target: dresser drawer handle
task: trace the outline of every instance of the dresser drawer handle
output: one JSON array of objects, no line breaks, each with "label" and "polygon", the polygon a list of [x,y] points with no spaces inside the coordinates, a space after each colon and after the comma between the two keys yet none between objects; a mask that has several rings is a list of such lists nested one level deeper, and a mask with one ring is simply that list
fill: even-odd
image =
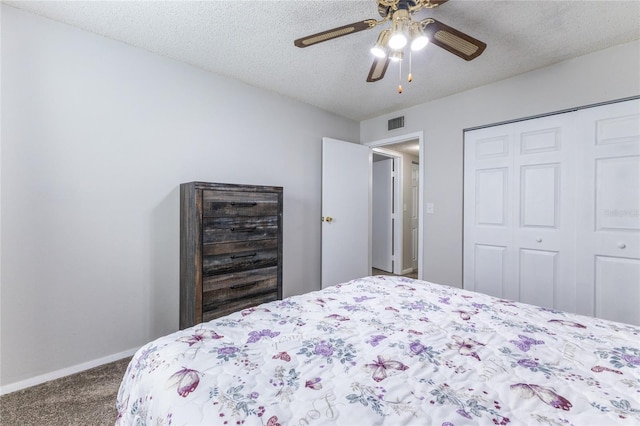
[{"label": "dresser drawer handle", "polygon": [[255,207],[257,204],[257,202],[246,202],[244,203],[233,202],[229,203],[233,206],[240,207]]},{"label": "dresser drawer handle", "polygon": [[231,259],[238,259],[245,258],[254,257],[258,254],[255,252],[251,254],[241,255],[233,255],[232,254]]},{"label": "dresser drawer handle", "polygon": [[246,287],[253,286],[257,284],[258,284],[257,280],[256,282],[251,282],[249,283],[232,285],[230,288],[233,289],[237,289]]},{"label": "dresser drawer handle", "polygon": [[233,227],[229,229],[233,232],[253,232],[258,228],[256,227],[238,228]]}]

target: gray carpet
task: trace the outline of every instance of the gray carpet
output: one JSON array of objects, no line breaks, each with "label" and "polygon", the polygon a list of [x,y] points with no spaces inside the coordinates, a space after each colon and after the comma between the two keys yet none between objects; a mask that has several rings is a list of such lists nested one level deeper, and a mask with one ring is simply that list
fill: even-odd
[{"label": "gray carpet", "polygon": [[[372,275],[396,275],[379,269],[373,268],[372,269]],[[416,279],[418,278],[418,273],[417,271],[406,274],[401,276]]]},{"label": "gray carpet", "polygon": [[4,426],[52,425],[59,426],[65,425],[72,426],[113,425],[117,415],[115,404],[119,385],[123,377],[130,358],[126,358],[118,361],[32,387],[4,395],[0,399],[0,424]]}]

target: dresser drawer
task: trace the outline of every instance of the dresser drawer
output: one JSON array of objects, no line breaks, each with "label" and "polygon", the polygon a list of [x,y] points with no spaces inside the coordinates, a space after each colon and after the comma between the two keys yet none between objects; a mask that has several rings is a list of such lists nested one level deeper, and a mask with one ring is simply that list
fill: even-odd
[{"label": "dresser drawer", "polygon": [[265,268],[213,276],[203,277],[203,305],[208,306],[226,303],[223,301],[230,301],[270,292],[276,292],[278,284],[277,279],[277,266]]},{"label": "dresser drawer", "polygon": [[264,240],[205,244],[203,247],[203,276],[225,274],[230,272],[261,268],[277,265],[278,259],[278,242],[276,238]]},{"label": "dresser drawer", "polygon": [[203,199],[203,217],[213,217],[262,216],[274,216],[278,214],[279,206],[278,193],[254,192],[241,192],[225,191],[205,190],[202,195]]},{"label": "dresser drawer", "polygon": [[272,216],[270,217],[238,217],[234,218],[220,217],[211,217],[203,219],[203,230],[202,232],[203,244],[218,242],[229,242],[268,239],[278,238],[278,216]]},{"label": "dresser drawer", "polygon": [[253,307],[260,304],[273,301],[278,300],[278,296],[277,292],[272,292],[253,297],[249,297],[233,301],[226,302],[222,301],[218,301],[219,303],[211,305],[203,306],[202,322],[206,322],[219,317],[230,314],[234,312]]},{"label": "dresser drawer", "polygon": [[202,320],[206,321],[244,309],[278,299],[278,267],[273,267],[203,278],[202,294]]}]

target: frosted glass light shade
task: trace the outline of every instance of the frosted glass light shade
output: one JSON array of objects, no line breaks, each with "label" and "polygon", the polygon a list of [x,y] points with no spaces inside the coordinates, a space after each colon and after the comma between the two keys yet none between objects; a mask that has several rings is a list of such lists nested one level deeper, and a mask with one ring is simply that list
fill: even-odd
[{"label": "frosted glass light shade", "polygon": [[385,58],[386,54],[383,48],[377,45],[376,45],[370,49],[371,53],[375,56],[379,58]]},{"label": "frosted glass light shade", "polygon": [[411,44],[411,51],[417,51],[422,49],[428,44],[429,40],[421,26],[420,23],[412,23],[410,28]]},{"label": "frosted glass light shade", "polygon": [[411,50],[414,51],[418,51],[424,48],[429,42],[428,36],[427,38],[426,35],[422,35],[413,39],[411,43]]},{"label": "frosted glass light shade", "polygon": [[391,36],[388,43],[390,48],[396,50],[404,48],[404,47],[407,43],[407,39],[405,35],[401,33],[396,33]]}]

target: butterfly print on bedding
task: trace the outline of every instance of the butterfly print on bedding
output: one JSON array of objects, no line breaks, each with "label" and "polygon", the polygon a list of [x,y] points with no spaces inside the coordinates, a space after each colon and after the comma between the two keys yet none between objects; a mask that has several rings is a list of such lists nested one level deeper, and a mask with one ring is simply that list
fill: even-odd
[{"label": "butterfly print on bedding", "polygon": [[281,352],[277,354],[272,356],[272,359],[279,359],[287,362],[291,361],[291,358],[289,354],[285,351],[286,352]]},{"label": "butterfly print on bedding", "polygon": [[246,316],[252,314],[252,313],[261,311],[266,312],[271,312],[269,309],[256,307],[251,307],[253,308],[248,308],[244,310],[241,311],[241,315],[244,316]]},{"label": "butterfly print on bedding", "polygon": [[386,360],[379,355],[377,357],[377,361],[375,361],[371,364],[366,364],[366,367],[373,370],[372,377],[374,381],[379,382],[387,378],[387,370],[394,370],[403,371],[408,369],[409,367],[403,364],[402,362],[393,360]]},{"label": "butterfly print on bedding", "polygon": [[273,416],[269,418],[267,422],[267,426],[280,426],[282,425],[278,422],[278,418],[277,416]]},{"label": "butterfly print on bedding", "polygon": [[599,366],[595,366],[591,368],[591,371],[599,373],[605,371],[606,371],[621,375],[623,374],[621,371],[612,369],[607,367]]},{"label": "butterfly print on bedding", "polygon": [[261,331],[253,331],[249,332],[249,338],[246,343],[254,343],[258,342],[261,338],[266,337],[272,338],[277,336],[281,333],[279,332],[273,332],[269,329],[265,329]]},{"label": "butterfly print on bedding", "polygon": [[348,321],[349,319],[350,318],[337,314],[332,314],[327,316],[326,317],[326,318],[330,318],[339,321]]},{"label": "butterfly print on bedding", "polygon": [[386,339],[386,336],[382,335],[375,335],[370,338],[371,339],[366,340],[366,343],[368,343],[372,346],[375,347],[379,344],[381,340]]},{"label": "butterfly print on bedding", "polygon": [[522,352],[528,352],[532,345],[541,345],[545,343],[544,341],[540,340],[533,339],[523,335],[518,335],[519,340],[510,340],[510,343],[512,343],[519,348]]},{"label": "butterfly print on bedding", "polygon": [[400,288],[406,290],[414,291],[416,290],[415,288],[405,284],[399,284],[395,286],[397,287],[395,288]]},{"label": "butterfly print on bedding", "polygon": [[548,321],[548,322],[561,324],[565,326],[573,327],[577,328],[586,329],[586,326],[583,325],[579,323],[573,321],[556,319],[553,319]]},{"label": "butterfly print on bedding", "polygon": [[195,330],[192,335],[184,336],[179,339],[180,342],[188,343],[190,347],[197,343],[210,339],[220,339],[224,337],[224,336],[218,334],[212,330],[205,330],[201,329],[199,330]]},{"label": "butterfly print on bedding", "polygon": [[170,386],[176,387],[177,392],[181,397],[185,398],[192,392],[196,389],[199,384],[201,373],[195,370],[186,368],[183,368],[175,373],[169,378]]},{"label": "butterfly print on bedding", "polygon": [[510,386],[511,390],[518,392],[521,397],[528,398],[537,397],[544,403],[557,409],[561,409],[565,411],[569,411],[573,404],[568,400],[555,392],[554,389],[533,384],[518,383]]},{"label": "butterfly print on bedding", "polygon": [[466,321],[471,319],[471,315],[473,315],[477,314],[477,311],[470,312],[470,311],[459,310],[455,310],[451,312],[459,313],[461,319]]},{"label": "butterfly print on bedding", "polygon": [[465,356],[471,356],[479,361],[481,360],[479,356],[475,350],[476,347],[481,346],[485,346],[485,344],[475,341],[476,340],[466,338],[466,339],[456,335],[452,336],[456,343],[447,343],[447,347],[450,349],[457,349],[459,354]]},{"label": "butterfly print on bedding", "polygon": [[316,377],[316,378],[309,380],[308,379],[305,383],[305,387],[308,388],[315,390],[319,390],[322,389],[321,378]]}]

